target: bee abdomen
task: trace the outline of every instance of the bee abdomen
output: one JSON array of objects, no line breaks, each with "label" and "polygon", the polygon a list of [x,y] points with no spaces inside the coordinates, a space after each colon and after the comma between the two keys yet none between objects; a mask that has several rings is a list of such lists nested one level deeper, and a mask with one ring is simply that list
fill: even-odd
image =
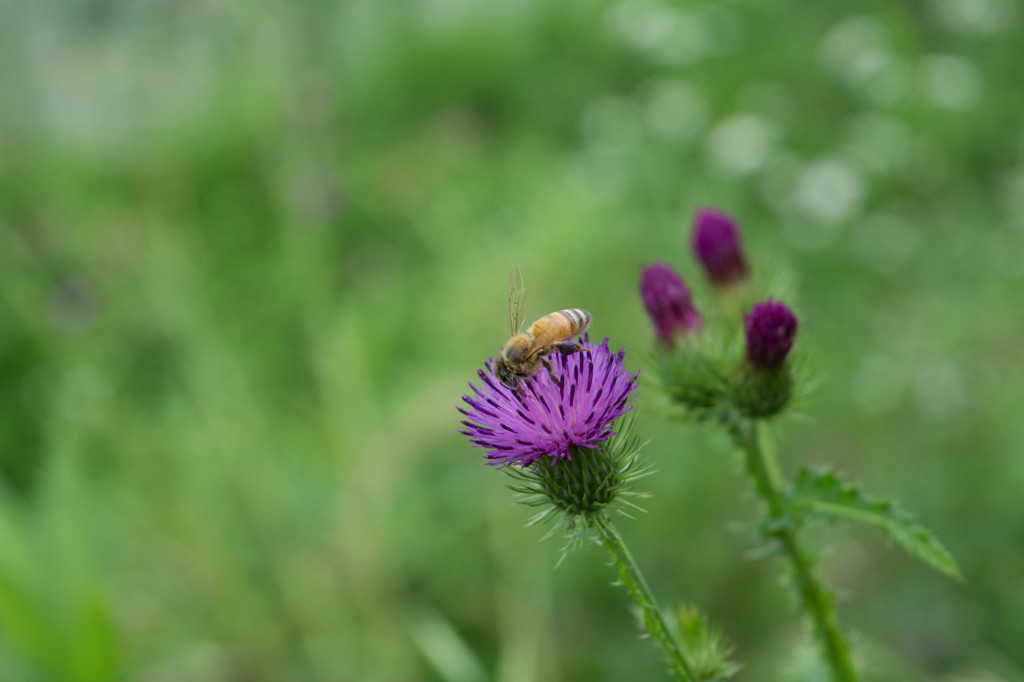
[{"label": "bee abdomen", "polygon": [[581,334],[587,329],[592,319],[592,315],[588,311],[580,309],[564,309],[555,314],[562,316],[567,321],[567,325],[571,330],[569,336],[575,336]]}]

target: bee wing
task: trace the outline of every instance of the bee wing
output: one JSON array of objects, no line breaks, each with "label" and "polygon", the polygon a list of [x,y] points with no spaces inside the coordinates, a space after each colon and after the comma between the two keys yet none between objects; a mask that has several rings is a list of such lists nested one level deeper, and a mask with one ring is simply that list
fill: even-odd
[{"label": "bee wing", "polygon": [[525,288],[520,270],[517,266],[512,269],[509,279],[509,288],[508,297],[511,331],[511,335],[515,335],[520,332],[525,308]]},{"label": "bee wing", "polygon": [[537,321],[531,329],[531,332],[534,336],[529,349],[524,355],[531,357],[539,352],[545,351],[551,345],[560,341],[566,340],[569,327],[559,323],[555,318],[561,313],[554,313]]},{"label": "bee wing", "polygon": [[585,331],[591,320],[590,313],[579,309],[564,309],[550,314],[534,322],[530,329],[530,333],[533,337],[528,351],[523,355],[527,358],[532,358],[539,353],[551,352],[554,344],[572,339],[572,337]]}]

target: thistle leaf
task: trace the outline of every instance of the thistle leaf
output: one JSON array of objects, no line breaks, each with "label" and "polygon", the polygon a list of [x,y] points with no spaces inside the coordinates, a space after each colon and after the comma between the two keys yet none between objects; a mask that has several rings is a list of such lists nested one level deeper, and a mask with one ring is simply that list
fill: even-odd
[{"label": "thistle leaf", "polygon": [[929,530],[916,522],[910,514],[897,506],[894,502],[874,497],[864,492],[859,486],[845,483],[832,471],[803,468],[800,472],[790,502],[792,511],[818,518],[854,520],[881,528],[898,544],[911,554],[945,575],[962,582],[963,577],[953,556]]}]

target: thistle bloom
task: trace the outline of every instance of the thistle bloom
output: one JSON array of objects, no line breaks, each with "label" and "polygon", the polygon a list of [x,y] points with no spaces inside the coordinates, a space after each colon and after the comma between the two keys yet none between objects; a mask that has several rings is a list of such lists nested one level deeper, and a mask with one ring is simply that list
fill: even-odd
[{"label": "thistle bloom", "polygon": [[770,299],[764,302],[754,304],[750,313],[745,317],[747,352],[747,358],[754,367],[760,370],[771,371],[781,367],[791,349],[797,329],[797,318],[785,304]]},{"label": "thistle bloom", "polygon": [[702,320],[700,315],[693,305],[690,293],[682,278],[667,263],[656,263],[643,268],[639,285],[640,295],[660,341],[667,346],[673,346],[675,334],[694,332],[700,329]]},{"label": "thistle bloom", "polygon": [[713,208],[701,208],[696,211],[691,241],[694,253],[704,268],[710,280],[716,285],[722,287],[729,287],[745,279],[748,274],[748,267],[741,249],[739,233],[732,218],[726,214]]},{"label": "thistle bloom", "polygon": [[457,408],[469,418],[461,423],[466,427],[462,432],[474,445],[487,449],[485,456],[489,463],[500,466],[516,465],[529,466],[542,457],[549,457],[552,464],[561,459],[572,459],[572,448],[593,448],[615,434],[613,423],[633,407],[625,404],[636,389],[637,374],[626,370],[623,365],[624,349],[615,354],[609,350],[607,337],[598,346],[585,338],[582,345],[591,352],[579,352],[566,356],[556,353],[549,355],[560,383],[554,383],[544,369],[522,383],[523,393],[518,393],[500,384],[493,376],[493,358],[485,364],[486,370],[477,371],[483,385],[479,388],[470,383],[474,396],[462,396],[469,409]]}]

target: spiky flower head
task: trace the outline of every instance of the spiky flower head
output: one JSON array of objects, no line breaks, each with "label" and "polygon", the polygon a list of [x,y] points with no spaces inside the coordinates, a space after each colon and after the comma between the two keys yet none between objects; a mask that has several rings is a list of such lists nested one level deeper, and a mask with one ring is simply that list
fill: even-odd
[{"label": "spiky flower head", "polygon": [[700,329],[702,322],[701,316],[694,306],[690,292],[680,275],[668,264],[660,262],[644,267],[641,274],[639,289],[642,300],[659,339],[663,344],[669,347],[673,346],[677,335],[693,333]]},{"label": "spiky flower head", "polygon": [[543,458],[548,458],[549,463],[572,458],[574,449],[596,447],[615,433],[614,422],[633,408],[626,403],[636,389],[637,375],[623,367],[624,350],[610,352],[607,338],[597,345],[584,338],[582,345],[587,350],[569,355],[554,353],[550,357],[558,383],[554,382],[544,368],[522,383],[523,391],[519,393],[500,384],[493,377],[493,358],[478,373],[482,383],[479,388],[470,383],[474,396],[462,396],[468,408],[457,408],[469,419],[462,422],[465,428],[461,433],[469,437],[473,445],[486,449],[485,457],[490,464],[501,466],[515,465],[528,466]]},{"label": "spiky flower head", "polygon": [[798,324],[796,317],[784,303],[770,299],[766,301],[754,304],[750,313],[744,317],[746,329],[747,357],[750,363],[759,370],[770,371],[778,369],[785,361],[792,347]]},{"label": "spiky flower head", "polygon": [[704,207],[697,210],[694,220],[691,243],[695,255],[704,268],[710,280],[719,287],[727,288],[747,278],[749,270],[741,248],[739,232],[733,219],[725,213],[713,208]]},{"label": "spiky flower head", "polygon": [[[610,352],[606,338],[598,346],[583,338],[584,351],[565,356],[552,354],[556,382],[543,369],[521,384],[522,392],[511,390],[494,379],[491,372],[493,361],[486,362],[486,371],[480,371],[481,388],[471,385],[474,396],[462,396],[469,408],[459,408],[469,419],[462,422],[472,445],[485,448],[488,462],[503,468],[515,481],[511,488],[521,494],[521,503],[544,508],[532,520],[536,523],[563,516],[574,531],[564,553],[579,545],[583,527],[589,526],[595,515],[616,501],[633,507],[626,497],[642,495],[631,490],[633,483],[647,472],[638,459],[639,442],[630,432],[630,419],[619,419],[633,408],[626,403],[636,389],[637,376],[623,367],[624,351]],[[573,522],[579,515],[588,521],[580,527]]]}]

